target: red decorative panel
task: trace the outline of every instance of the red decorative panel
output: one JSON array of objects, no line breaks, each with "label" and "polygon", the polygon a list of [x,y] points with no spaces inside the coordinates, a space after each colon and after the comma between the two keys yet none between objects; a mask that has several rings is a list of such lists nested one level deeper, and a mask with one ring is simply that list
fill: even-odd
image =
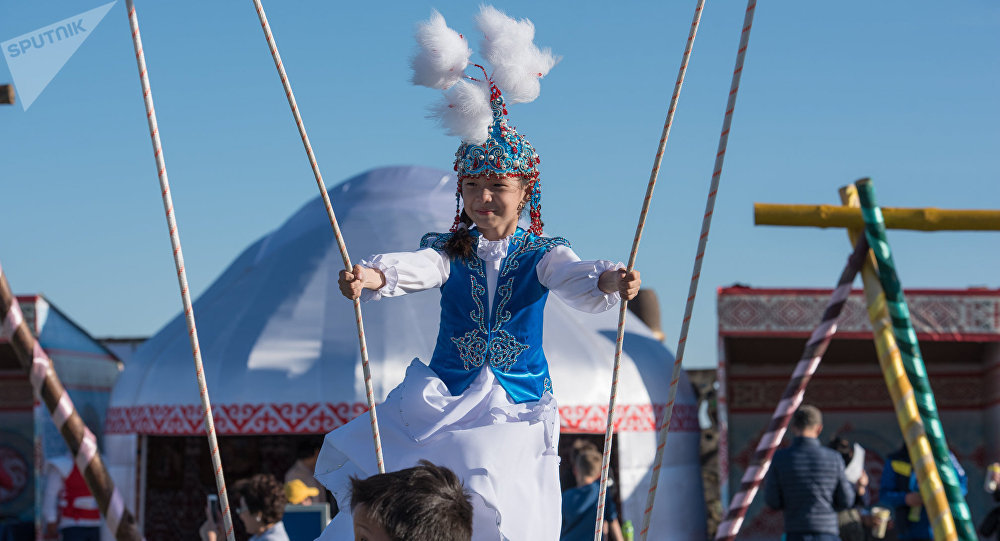
[{"label": "red decorative panel", "polygon": [[[221,435],[309,434],[329,432],[368,411],[365,403],[287,404],[232,404],[212,405],[216,432]],[[113,407],[108,409],[105,432],[111,434],[135,433],[157,435],[195,435],[204,433],[202,407],[193,405],[177,406],[155,406]],[[567,406],[560,407],[561,431],[578,433],[604,433],[607,421],[607,406]],[[637,432],[656,430],[665,410],[663,404],[651,405],[617,405],[615,425],[616,431]],[[700,432],[696,405],[675,404],[671,420],[671,431]]]},{"label": "red decorative panel", "polygon": [[[367,411],[367,405],[363,403],[287,404],[231,404],[213,405],[213,413],[216,432],[221,435],[308,434],[329,432]],[[192,435],[204,433],[204,420],[201,407],[192,405],[176,406],[155,405],[123,408],[113,407],[108,409],[105,433],[134,433],[158,435]]]},{"label": "red decorative panel", "polygon": [[[665,404],[650,405],[616,405],[615,432],[637,432],[656,431],[665,413]],[[561,406],[559,410],[561,421],[561,431],[575,433],[605,433],[607,425],[607,406]],[[671,415],[670,430],[674,432],[700,432],[697,405],[675,404]]]},{"label": "red decorative panel", "polygon": [[[831,294],[832,290],[758,290],[742,288],[732,288],[721,291],[718,299],[718,314],[720,335],[748,335],[807,336],[821,320],[822,314]],[[911,292],[906,294],[913,324],[919,335],[936,340],[958,340],[963,339],[1000,340],[1000,297],[994,292],[932,292]],[[854,291],[849,298],[838,321],[838,333],[871,333],[862,292]]]}]

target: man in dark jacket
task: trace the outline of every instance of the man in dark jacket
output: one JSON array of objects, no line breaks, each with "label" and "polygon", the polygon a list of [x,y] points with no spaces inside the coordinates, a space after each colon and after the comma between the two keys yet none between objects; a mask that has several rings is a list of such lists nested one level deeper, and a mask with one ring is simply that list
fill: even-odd
[{"label": "man in dark jacket", "polygon": [[839,541],[837,512],[850,507],[854,502],[854,490],[845,476],[843,459],[836,452],[820,444],[818,438],[822,430],[822,415],[815,406],[803,405],[793,415],[790,428],[795,437],[790,447],[776,451],[765,484],[765,502],[771,508],[783,511],[786,541]]}]

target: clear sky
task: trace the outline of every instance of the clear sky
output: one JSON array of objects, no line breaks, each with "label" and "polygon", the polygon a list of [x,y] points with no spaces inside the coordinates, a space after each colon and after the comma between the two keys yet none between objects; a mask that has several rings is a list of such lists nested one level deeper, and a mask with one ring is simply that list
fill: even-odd
[{"label": "clear sky", "polygon": [[[710,367],[716,360],[715,288],[736,283],[771,287],[833,287],[850,249],[843,231],[753,226],[752,202],[839,203],[836,189],[861,177],[872,176],[881,205],[1000,209],[1000,104],[1000,4],[992,0],[802,2],[761,2],[757,8],[685,361],[688,367]],[[17,293],[41,292],[95,336],[149,336],[182,310],[123,0],[117,3],[26,112],[19,106],[0,106],[0,262]],[[196,296],[251,242],[273,229],[318,193],[251,2],[138,2],[137,8],[191,288]],[[536,41],[564,57],[545,79],[537,102],[509,107],[511,121],[539,149],[544,186],[543,212],[548,234],[567,236],[582,257],[626,260],[695,3],[679,2],[498,1],[497,7],[536,23]],[[450,168],[457,142],[424,117],[440,93],[408,83],[414,24],[435,8],[476,47],[475,1],[399,2],[264,2],[327,185],[383,165],[414,164]],[[708,1],[637,260],[645,284],[659,293],[668,346],[675,348],[746,3]],[[904,287],[1000,287],[1000,233],[889,233]],[[90,9],[106,2],[4,0],[0,5],[0,43]],[[0,64],[0,82],[13,82],[5,64]]]}]

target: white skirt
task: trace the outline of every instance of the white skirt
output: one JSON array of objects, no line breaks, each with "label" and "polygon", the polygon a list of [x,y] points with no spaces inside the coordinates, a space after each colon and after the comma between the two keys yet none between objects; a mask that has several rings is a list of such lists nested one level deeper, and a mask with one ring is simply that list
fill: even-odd
[{"label": "white skirt", "polygon": [[[422,459],[447,467],[457,474],[471,494],[474,512],[473,541],[554,541],[558,540],[561,523],[561,500],[558,447],[558,407],[549,392],[536,402],[514,404],[486,365],[464,394],[452,396],[444,384],[430,368],[415,359],[407,369],[403,382],[390,392],[385,401],[376,407],[386,472],[414,466]],[[353,539],[353,526],[350,518],[350,477],[365,478],[377,473],[369,415],[365,414],[328,434],[316,464],[315,476],[335,496],[341,511],[323,533],[319,540]]]}]

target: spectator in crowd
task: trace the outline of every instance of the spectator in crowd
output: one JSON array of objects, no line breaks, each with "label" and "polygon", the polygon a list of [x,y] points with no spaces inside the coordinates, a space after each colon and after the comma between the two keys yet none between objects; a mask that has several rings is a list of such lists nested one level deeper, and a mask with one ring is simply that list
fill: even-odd
[{"label": "spectator in crowd", "polygon": [[866,541],[869,537],[869,529],[864,523],[861,511],[865,508],[869,478],[864,468],[865,456],[865,449],[858,444],[851,442],[838,434],[829,442],[828,446],[839,454],[844,461],[845,469],[845,476],[854,488],[855,500],[855,506],[839,511],[837,515],[841,541]]},{"label": "spectator in crowd", "polygon": [[[257,474],[236,484],[231,495],[238,502],[237,515],[250,536],[248,541],[289,541],[282,519],[287,501],[283,486],[274,476],[267,474]],[[221,529],[220,519],[209,507],[206,511],[207,519],[199,531],[202,541],[218,541],[226,538]]]},{"label": "spectator in crowd", "polygon": [[311,496],[311,503],[323,503],[327,501],[326,489],[315,479],[314,474],[317,459],[323,443],[323,435],[310,435],[301,439],[296,450],[296,461],[290,469],[285,473],[284,480],[286,484],[298,479],[307,487],[315,488],[317,492],[316,496]]},{"label": "spectator in crowd", "polygon": [[[881,479],[879,503],[892,510],[895,528],[899,541],[931,541],[933,537],[932,527],[920,494],[916,475],[911,464],[907,449],[904,445],[887,456]],[[949,453],[951,463],[958,477],[963,497],[967,492],[967,476],[953,454]]]},{"label": "spectator in crowd", "polygon": [[418,466],[398,471],[375,475],[363,480],[352,478],[351,508],[355,540],[374,541],[471,541],[473,510],[469,495],[462,483],[450,469],[421,460]]},{"label": "spectator in crowd", "polygon": [[765,484],[765,502],[771,508],[783,511],[786,541],[839,541],[837,512],[851,507],[854,503],[854,489],[846,478],[844,462],[836,452],[821,445],[818,438],[822,431],[822,416],[819,409],[810,405],[802,405],[792,416],[790,428],[794,436],[791,446],[776,451]]},{"label": "spectator in crowd", "polygon": [[[992,539],[1000,541],[1000,504],[991,510],[982,521],[979,527],[979,534],[985,539]],[[987,493],[991,494],[995,502],[1000,502],[1000,463],[992,463],[987,468],[986,476],[984,487]]]},{"label": "spectator in crowd", "polygon": [[47,460],[42,510],[46,527],[46,535],[51,538],[61,537],[62,541],[99,541],[102,522],[97,503],[87,486],[82,474],[69,454]]},{"label": "spectator in crowd", "polygon": [[[571,457],[571,464],[577,486],[563,492],[562,503],[562,523],[560,541],[591,541],[594,537],[594,529],[599,497],[602,460],[602,455],[592,443],[577,439]],[[604,509],[604,536],[612,541],[623,541],[624,537],[619,523],[617,509],[613,499],[607,496]]]}]

